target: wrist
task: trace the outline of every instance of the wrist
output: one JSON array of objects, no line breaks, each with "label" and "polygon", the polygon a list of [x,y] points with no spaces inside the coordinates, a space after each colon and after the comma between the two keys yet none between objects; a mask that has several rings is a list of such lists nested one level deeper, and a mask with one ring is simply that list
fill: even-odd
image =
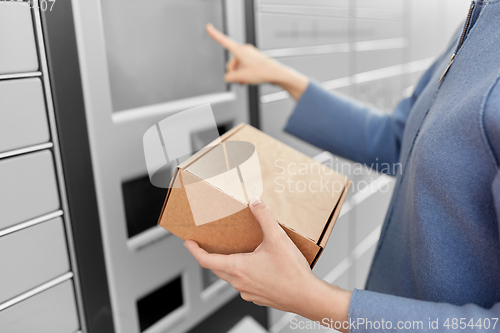
[{"label": "wrist", "polygon": [[348,313],[352,292],[330,284],[314,276],[314,280],[307,284],[303,294],[300,309],[296,309],[298,314],[311,320],[320,322],[321,324],[325,319],[328,322],[343,322],[348,320]]},{"label": "wrist", "polygon": [[275,62],[276,65],[272,75],[272,79],[269,82],[278,86],[287,91],[295,100],[299,100],[303,93],[307,88],[309,84],[309,79],[308,77],[289,68],[279,63]]}]

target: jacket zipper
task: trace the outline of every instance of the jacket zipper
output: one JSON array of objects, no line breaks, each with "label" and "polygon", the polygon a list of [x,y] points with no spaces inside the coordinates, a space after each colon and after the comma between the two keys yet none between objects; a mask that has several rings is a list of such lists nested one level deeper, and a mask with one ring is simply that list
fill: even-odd
[{"label": "jacket zipper", "polygon": [[438,82],[441,83],[448,72],[453,63],[455,59],[456,55],[462,46],[465,40],[466,35],[471,22],[473,11],[475,7],[475,1],[472,1],[468,14],[466,22],[458,45],[456,50],[452,56],[449,63],[444,72],[440,78]]}]

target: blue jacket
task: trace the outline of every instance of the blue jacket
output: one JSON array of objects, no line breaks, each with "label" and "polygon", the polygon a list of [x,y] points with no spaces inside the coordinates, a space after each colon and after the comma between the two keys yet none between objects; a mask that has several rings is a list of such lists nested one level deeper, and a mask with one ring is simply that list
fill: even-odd
[{"label": "blue jacket", "polygon": [[[353,322],[391,320],[392,329],[370,329],[368,325],[351,326],[351,332],[394,332],[399,321],[423,321],[423,328],[418,332],[437,331],[429,328],[429,322],[438,319],[439,331],[471,331],[500,332],[500,319],[493,330],[494,318],[500,318],[500,239],[499,235],[500,201],[500,0],[477,1],[466,38],[444,80],[438,82],[458,44],[458,34],[448,49],[424,74],[411,97],[401,101],[392,114],[381,113],[343,97],[327,92],[312,81],[298,103],[286,127],[287,131],[323,149],[361,163],[400,163],[395,191],[384,224],[365,290],[354,290],[350,304],[349,317]],[[483,324],[485,318],[490,318],[490,328],[486,330]]]}]

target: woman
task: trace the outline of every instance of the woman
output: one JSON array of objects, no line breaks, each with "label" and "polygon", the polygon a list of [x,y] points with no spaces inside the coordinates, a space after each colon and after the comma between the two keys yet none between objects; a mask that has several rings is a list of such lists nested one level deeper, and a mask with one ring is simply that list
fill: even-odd
[{"label": "woman", "polygon": [[393,199],[389,208],[365,290],[348,291],[328,284],[314,276],[301,254],[279,226],[268,207],[257,198],[251,198],[249,206],[264,231],[264,241],[253,253],[230,255],[209,254],[192,241],[186,241],[185,245],[201,265],[233,285],[245,300],[286,311],[290,311],[346,332],[389,331],[404,329],[407,321],[413,323],[412,329],[420,331],[500,331],[500,301],[500,172],[500,0],[473,1],[469,18],[463,30],[459,31],[446,51],[424,74],[411,97],[401,101],[392,114],[382,114],[326,91],[306,77],[286,68],[249,45],[240,45],[208,25],[208,33],[234,55],[227,65],[226,81],[253,84],[268,82],[283,87],[298,103],[286,127],[287,131],[323,149],[361,163],[401,163]]}]

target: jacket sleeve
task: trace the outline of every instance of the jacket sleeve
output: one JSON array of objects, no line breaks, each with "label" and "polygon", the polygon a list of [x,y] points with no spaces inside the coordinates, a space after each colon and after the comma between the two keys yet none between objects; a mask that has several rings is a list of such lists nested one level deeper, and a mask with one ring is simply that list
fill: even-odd
[{"label": "jacket sleeve", "polygon": [[473,304],[459,306],[443,303],[437,303],[417,300],[354,289],[349,310],[349,328],[351,333],[372,332],[441,332],[498,332],[500,328],[500,303],[495,304],[491,309],[485,309]]},{"label": "jacket sleeve", "polygon": [[331,152],[336,155],[369,165],[373,163],[398,163],[402,138],[407,118],[416,100],[424,89],[432,76],[436,66],[436,62],[425,73],[418,84],[412,96],[401,101],[392,114],[384,113],[356,102],[339,94],[326,91],[317,83],[312,81],[299,100],[285,128],[286,131],[320,148]]}]

